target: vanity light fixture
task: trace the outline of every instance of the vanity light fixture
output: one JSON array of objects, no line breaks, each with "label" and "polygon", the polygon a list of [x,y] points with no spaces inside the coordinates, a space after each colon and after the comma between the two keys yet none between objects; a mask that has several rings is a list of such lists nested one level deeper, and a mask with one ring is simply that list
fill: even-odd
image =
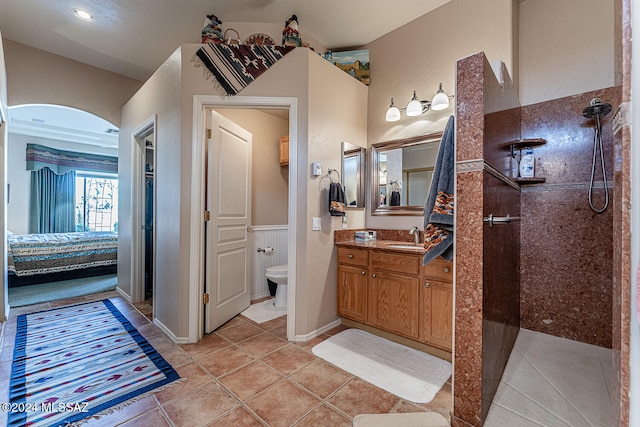
[{"label": "vanity light fixture", "polygon": [[79,19],[84,21],[91,22],[95,21],[95,18],[88,12],[84,10],[76,8],[75,7],[72,11],[74,15],[75,16]]},{"label": "vanity light fixture", "polygon": [[418,116],[425,113],[431,109],[436,111],[445,109],[449,107],[449,99],[453,99],[454,95],[447,95],[442,88],[442,83],[440,83],[439,88],[437,92],[431,101],[419,100],[415,91],[413,92],[413,96],[406,108],[400,109],[395,105],[393,97],[391,99],[391,103],[386,113],[386,121],[391,122],[400,120],[401,116],[400,111],[404,109],[407,116]]}]

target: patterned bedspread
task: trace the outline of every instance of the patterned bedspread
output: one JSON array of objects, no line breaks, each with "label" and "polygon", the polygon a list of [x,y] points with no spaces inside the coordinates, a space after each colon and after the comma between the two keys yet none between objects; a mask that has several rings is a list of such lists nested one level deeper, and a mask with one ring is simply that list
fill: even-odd
[{"label": "patterned bedspread", "polygon": [[31,234],[22,235],[8,234],[8,270],[19,276],[27,276],[112,265],[117,263],[117,232],[75,232],[69,233]]}]

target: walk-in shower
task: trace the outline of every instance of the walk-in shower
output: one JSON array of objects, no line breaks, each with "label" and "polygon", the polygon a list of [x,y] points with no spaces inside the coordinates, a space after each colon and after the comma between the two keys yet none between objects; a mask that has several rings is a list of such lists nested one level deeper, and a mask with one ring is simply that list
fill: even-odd
[{"label": "walk-in shower", "polygon": [[[599,98],[594,98],[590,101],[590,105],[583,110],[583,116],[587,118],[591,118],[595,119],[596,124],[594,136],[593,152],[591,172],[588,196],[590,208],[597,213],[603,213],[607,208],[609,203],[609,199],[606,175],[602,138],[602,128],[601,119],[611,112],[612,108],[610,104],[602,102]],[[602,179],[605,195],[605,199],[603,207],[599,209],[594,207],[592,199],[594,188],[594,179],[596,167],[597,155],[598,150],[600,160],[602,175]]]}]

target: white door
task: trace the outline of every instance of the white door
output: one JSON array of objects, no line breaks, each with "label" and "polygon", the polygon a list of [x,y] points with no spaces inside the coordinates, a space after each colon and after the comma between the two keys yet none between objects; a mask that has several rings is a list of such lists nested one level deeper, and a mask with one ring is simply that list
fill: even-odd
[{"label": "white door", "polygon": [[208,127],[211,131],[211,137],[207,142],[207,169],[206,208],[210,213],[210,221],[206,223],[205,261],[205,290],[209,295],[209,302],[205,307],[205,332],[209,333],[238,314],[250,305],[249,266],[248,228],[251,217],[251,157],[252,135],[234,123],[212,110],[207,110]]}]

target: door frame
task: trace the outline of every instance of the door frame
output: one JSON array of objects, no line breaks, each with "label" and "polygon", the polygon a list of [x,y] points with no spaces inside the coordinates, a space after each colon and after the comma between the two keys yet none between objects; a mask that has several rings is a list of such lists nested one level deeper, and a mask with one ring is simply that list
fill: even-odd
[{"label": "door frame", "polygon": [[287,298],[290,303],[287,306],[287,338],[292,341],[295,336],[296,257],[296,237],[294,231],[296,230],[297,204],[296,190],[298,186],[298,174],[296,169],[297,147],[297,97],[274,97],[194,95],[193,100],[192,149],[192,168],[191,183],[192,195],[198,195],[193,200],[190,219],[189,276],[189,342],[196,342],[204,336],[204,306],[202,302],[204,291],[204,225],[203,214],[205,209],[204,202],[205,189],[204,164],[206,116],[206,109],[227,108],[258,109],[289,109],[289,127],[290,143],[289,147],[288,224],[288,287]]},{"label": "door frame", "polygon": [[[131,294],[131,303],[143,302],[145,298],[144,269],[144,240],[142,226],[144,224],[145,204],[142,198],[145,194],[144,171],[145,154],[144,137],[153,133],[154,141],[154,146],[157,142],[157,115],[154,114],[133,130],[131,135],[131,164],[132,176],[131,209],[132,213],[131,236],[131,268],[130,272]],[[154,271],[153,278],[154,284],[152,285],[154,290],[152,299],[153,311],[152,317],[155,318],[156,297],[155,286],[156,275],[155,270],[155,235],[156,231],[154,214],[153,235],[153,267]],[[156,188],[154,184],[154,213],[156,200]],[[156,152],[154,148],[154,171],[156,167]]]}]

